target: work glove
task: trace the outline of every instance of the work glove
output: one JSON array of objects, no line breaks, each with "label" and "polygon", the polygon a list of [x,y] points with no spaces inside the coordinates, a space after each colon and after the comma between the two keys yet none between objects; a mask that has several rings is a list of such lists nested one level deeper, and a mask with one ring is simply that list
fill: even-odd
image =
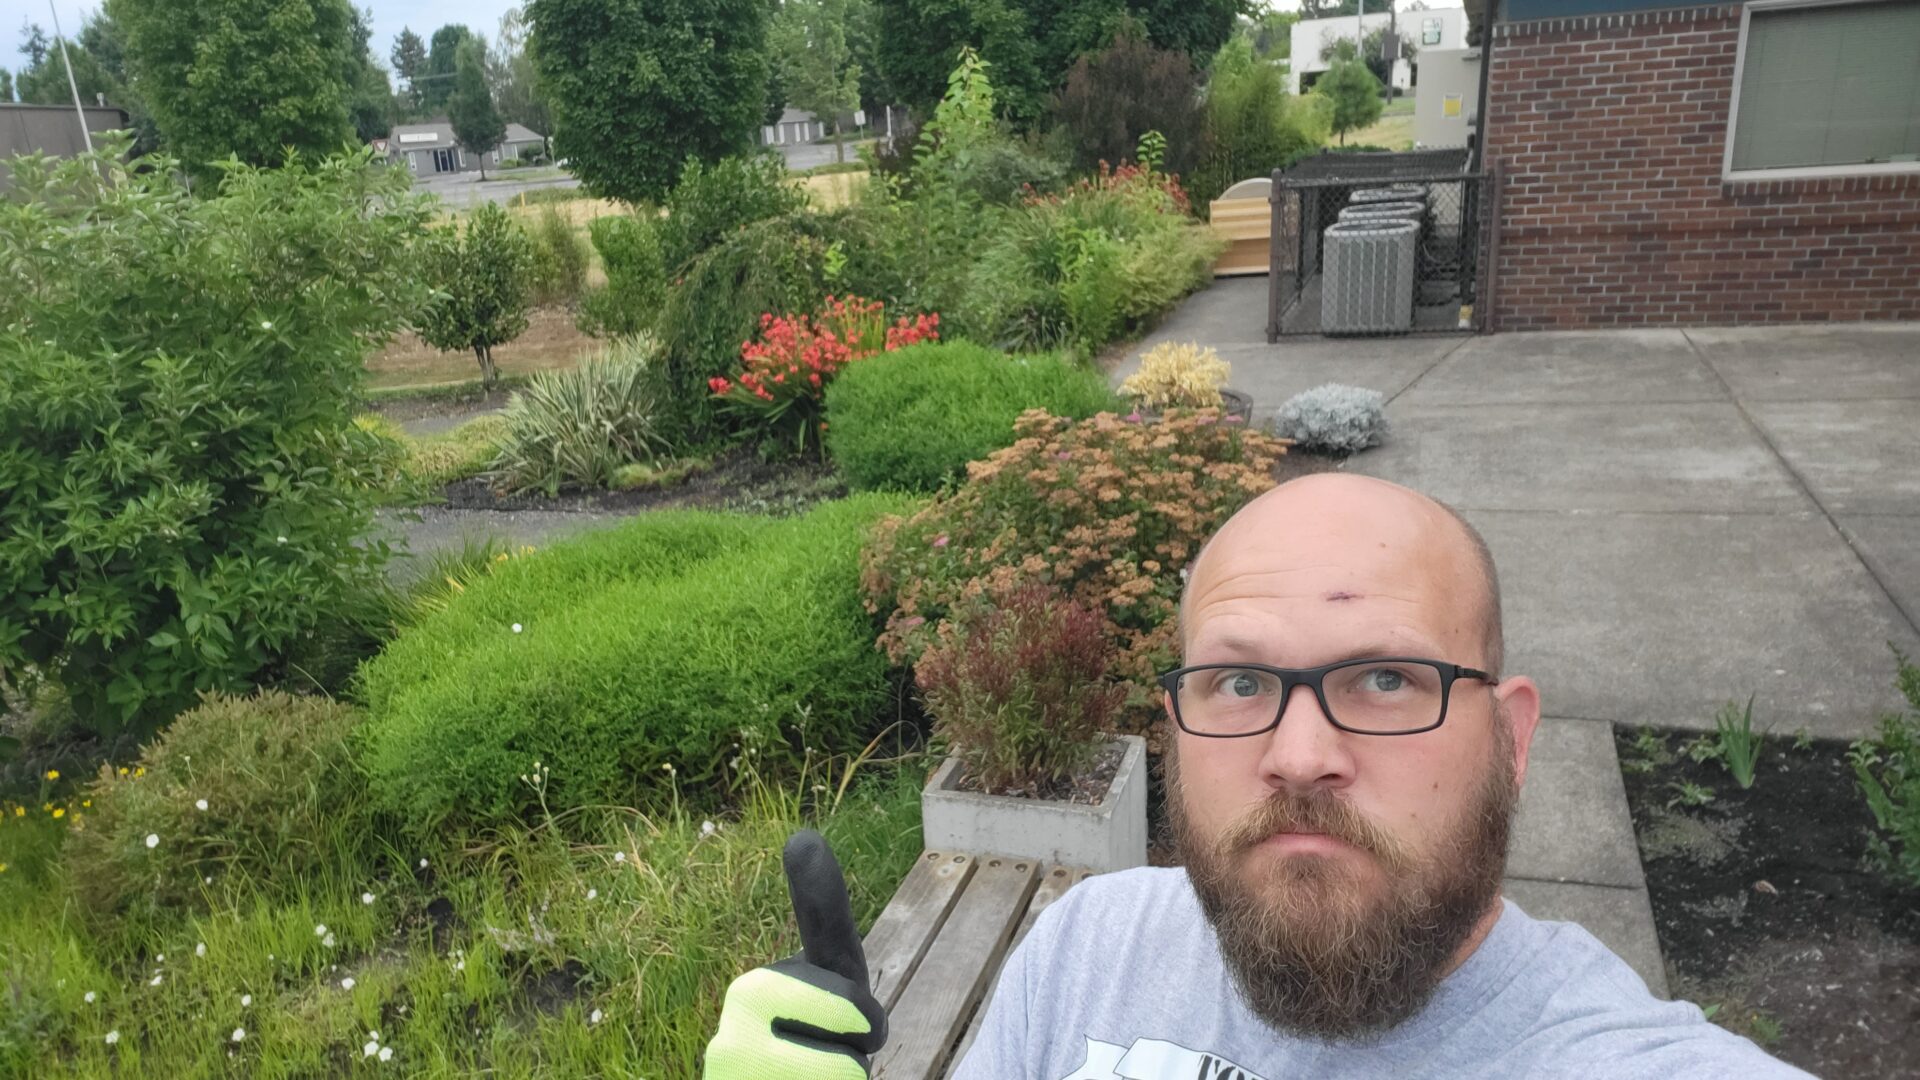
[{"label": "work glove", "polygon": [[886,1015],[870,990],[867,967],[840,867],[824,839],[816,832],[801,829],[787,841],[783,862],[803,949],[799,954],[739,976],[728,988],[717,1032],[706,1050],[704,1080],[868,1080],[871,1056],[886,1042]]}]

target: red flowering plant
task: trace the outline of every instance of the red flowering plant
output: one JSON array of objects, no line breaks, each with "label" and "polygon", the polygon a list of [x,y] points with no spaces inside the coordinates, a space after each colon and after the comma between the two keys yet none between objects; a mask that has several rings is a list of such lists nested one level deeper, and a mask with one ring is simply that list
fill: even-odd
[{"label": "red flowering plant", "polygon": [[821,452],[826,424],[822,417],[825,386],[848,364],[883,351],[892,351],[922,342],[939,340],[939,314],[923,314],[887,322],[883,303],[850,296],[842,298],[828,297],[818,313],[762,314],[758,338],[742,343],[742,370],[732,378],[717,376],[709,380],[711,392],[747,423],[766,432],[768,446],[791,446],[796,453]]}]

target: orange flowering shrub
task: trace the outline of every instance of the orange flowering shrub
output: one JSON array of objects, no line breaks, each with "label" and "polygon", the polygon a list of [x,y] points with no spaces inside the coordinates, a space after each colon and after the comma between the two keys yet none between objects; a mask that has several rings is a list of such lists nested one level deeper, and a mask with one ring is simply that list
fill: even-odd
[{"label": "orange flowering shrub", "polygon": [[1115,651],[1113,672],[1132,686],[1131,704],[1152,702],[1152,679],[1178,656],[1176,616],[1184,569],[1208,536],[1245,502],[1274,486],[1273,470],[1288,444],[1228,422],[1210,408],[1143,425],[1106,412],[1078,423],[1031,409],[1016,422],[1016,443],[968,467],[968,481],[911,516],[882,519],[863,554],[862,585],[870,611],[887,615],[880,643],[895,663],[915,663],[935,640],[940,624],[981,604],[1005,604],[1033,581],[1100,614]]}]

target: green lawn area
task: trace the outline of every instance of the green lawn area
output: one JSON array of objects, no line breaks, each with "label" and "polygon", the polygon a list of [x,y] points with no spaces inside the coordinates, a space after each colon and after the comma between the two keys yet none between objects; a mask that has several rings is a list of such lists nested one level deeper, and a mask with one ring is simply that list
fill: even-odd
[{"label": "green lawn area", "polygon": [[1348,134],[1346,142],[1383,146],[1398,150],[1411,150],[1413,143],[1413,122],[1414,102],[1411,96],[1397,98],[1386,106],[1381,117],[1369,127]]}]

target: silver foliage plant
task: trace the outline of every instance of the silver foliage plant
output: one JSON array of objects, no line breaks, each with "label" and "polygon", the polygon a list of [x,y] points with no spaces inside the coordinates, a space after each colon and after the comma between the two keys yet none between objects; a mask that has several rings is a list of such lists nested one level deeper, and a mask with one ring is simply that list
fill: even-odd
[{"label": "silver foliage plant", "polygon": [[1390,430],[1384,410],[1385,396],[1378,391],[1337,383],[1328,383],[1295,395],[1277,413],[1274,424],[1276,434],[1294,441],[1301,449],[1336,454],[1351,454],[1383,443]]}]

